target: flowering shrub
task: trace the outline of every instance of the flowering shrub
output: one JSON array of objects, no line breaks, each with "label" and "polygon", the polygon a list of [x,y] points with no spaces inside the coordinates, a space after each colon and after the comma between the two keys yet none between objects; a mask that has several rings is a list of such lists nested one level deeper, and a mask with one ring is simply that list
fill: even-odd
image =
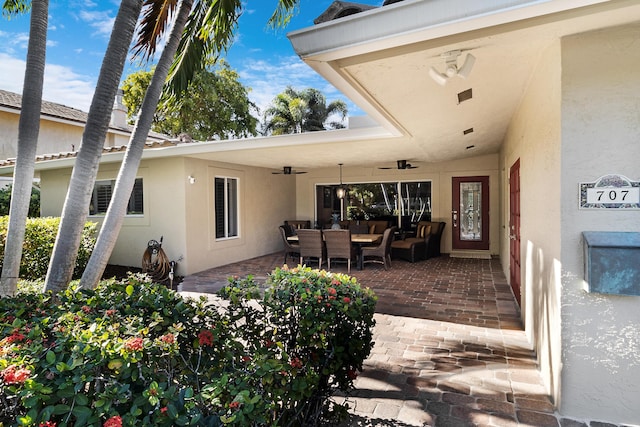
[{"label": "flowering shrub", "polygon": [[337,391],[348,392],[353,386],[353,381],[373,346],[372,338],[373,316],[377,298],[371,290],[362,288],[354,278],[343,274],[330,273],[300,266],[290,269],[286,266],[274,270],[268,279],[266,291],[258,306],[248,301],[256,296],[256,288],[251,277],[244,280],[232,279],[230,285],[221,292],[231,303],[229,310],[235,322],[242,320],[240,335],[246,342],[246,381],[262,393],[260,398],[273,403],[269,408],[281,425],[286,425],[296,419],[300,425],[315,425],[314,420],[346,414],[346,407],[331,404],[328,398]]},{"label": "flowering shrub", "polygon": [[244,426],[313,425],[328,413],[328,398],[334,390],[348,390],[357,371],[371,349],[371,330],[375,296],[348,277],[304,269],[276,269],[270,277],[271,287],[257,303],[249,300],[257,295],[253,281],[232,279],[223,293],[230,301],[228,309],[199,300],[187,300],[163,286],[150,283],[146,276],[134,275],[120,282],[104,282],[94,291],[70,289],[57,295],[35,293],[0,299],[0,426],[82,427],[151,426],[196,425],[201,426]]}]

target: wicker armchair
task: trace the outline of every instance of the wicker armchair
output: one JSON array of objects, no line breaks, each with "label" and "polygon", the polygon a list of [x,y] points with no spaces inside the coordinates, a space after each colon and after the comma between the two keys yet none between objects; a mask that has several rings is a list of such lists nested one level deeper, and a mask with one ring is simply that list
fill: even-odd
[{"label": "wicker armchair", "polygon": [[331,263],[332,259],[343,259],[347,261],[347,271],[350,275],[351,262],[356,256],[356,252],[351,242],[351,234],[350,230],[324,230],[323,233],[326,247],[327,263],[328,269],[331,270]]},{"label": "wicker armchair", "polygon": [[279,228],[283,240],[284,246],[284,264],[286,264],[288,255],[293,259],[298,258],[300,253],[300,248],[299,244],[289,242],[287,238],[288,237],[286,228],[288,226],[281,225]]},{"label": "wicker armchair", "polygon": [[298,229],[297,234],[299,239],[300,259],[300,264],[303,264],[305,258],[318,258],[318,267],[320,269],[326,256],[326,251],[321,230],[309,229]]},{"label": "wicker armchair", "polygon": [[397,227],[396,226],[385,229],[384,231],[381,243],[376,246],[366,246],[361,249],[362,265],[372,262],[384,264],[385,271],[391,267],[391,244],[393,240],[394,234]]}]

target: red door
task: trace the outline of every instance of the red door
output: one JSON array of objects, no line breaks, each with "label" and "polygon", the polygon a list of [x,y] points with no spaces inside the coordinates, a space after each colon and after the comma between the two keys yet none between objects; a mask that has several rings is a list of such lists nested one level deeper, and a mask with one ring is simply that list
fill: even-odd
[{"label": "red door", "polygon": [[452,249],[489,250],[489,176],[476,176],[474,177],[452,177],[453,186],[452,193],[452,230],[453,234],[452,243]]},{"label": "red door", "polygon": [[518,304],[521,305],[521,256],[520,233],[520,163],[519,159],[510,167],[510,225],[509,229],[510,249],[510,283],[515,297]]}]

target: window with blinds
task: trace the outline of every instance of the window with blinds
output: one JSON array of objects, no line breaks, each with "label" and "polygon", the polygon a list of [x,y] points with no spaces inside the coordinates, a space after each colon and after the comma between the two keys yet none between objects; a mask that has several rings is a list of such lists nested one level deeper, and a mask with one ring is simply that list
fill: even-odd
[{"label": "window with blinds", "polygon": [[215,235],[216,239],[224,239],[238,236],[239,223],[238,200],[238,179],[226,177],[216,177],[214,182],[215,220]]},{"label": "window with blinds", "polygon": [[[106,214],[113,192],[115,185],[115,180],[98,180],[95,184],[90,205],[90,215],[102,215]],[[143,182],[142,178],[136,178],[129,201],[127,209],[127,215],[140,215],[144,214],[143,195]]]}]

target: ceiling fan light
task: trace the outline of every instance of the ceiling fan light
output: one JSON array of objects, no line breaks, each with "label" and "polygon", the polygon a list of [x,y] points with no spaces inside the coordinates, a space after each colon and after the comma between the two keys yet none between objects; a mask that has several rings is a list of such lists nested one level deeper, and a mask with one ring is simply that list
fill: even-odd
[{"label": "ceiling fan light", "polygon": [[283,169],[283,173],[286,175],[290,175],[292,172],[292,167],[290,166],[284,166]]},{"label": "ceiling fan light", "polygon": [[475,57],[471,54],[467,54],[465,61],[461,68],[458,70],[457,74],[461,77],[463,78],[467,78],[471,72],[472,69],[475,63]]},{"label": "ceiling fan light", "polygon": [[448,79],[447,75],[438,72],[434,67],[430,67],[429,74],[434,81],[440,85],[443,86],[447,83],[447,79]]}]

